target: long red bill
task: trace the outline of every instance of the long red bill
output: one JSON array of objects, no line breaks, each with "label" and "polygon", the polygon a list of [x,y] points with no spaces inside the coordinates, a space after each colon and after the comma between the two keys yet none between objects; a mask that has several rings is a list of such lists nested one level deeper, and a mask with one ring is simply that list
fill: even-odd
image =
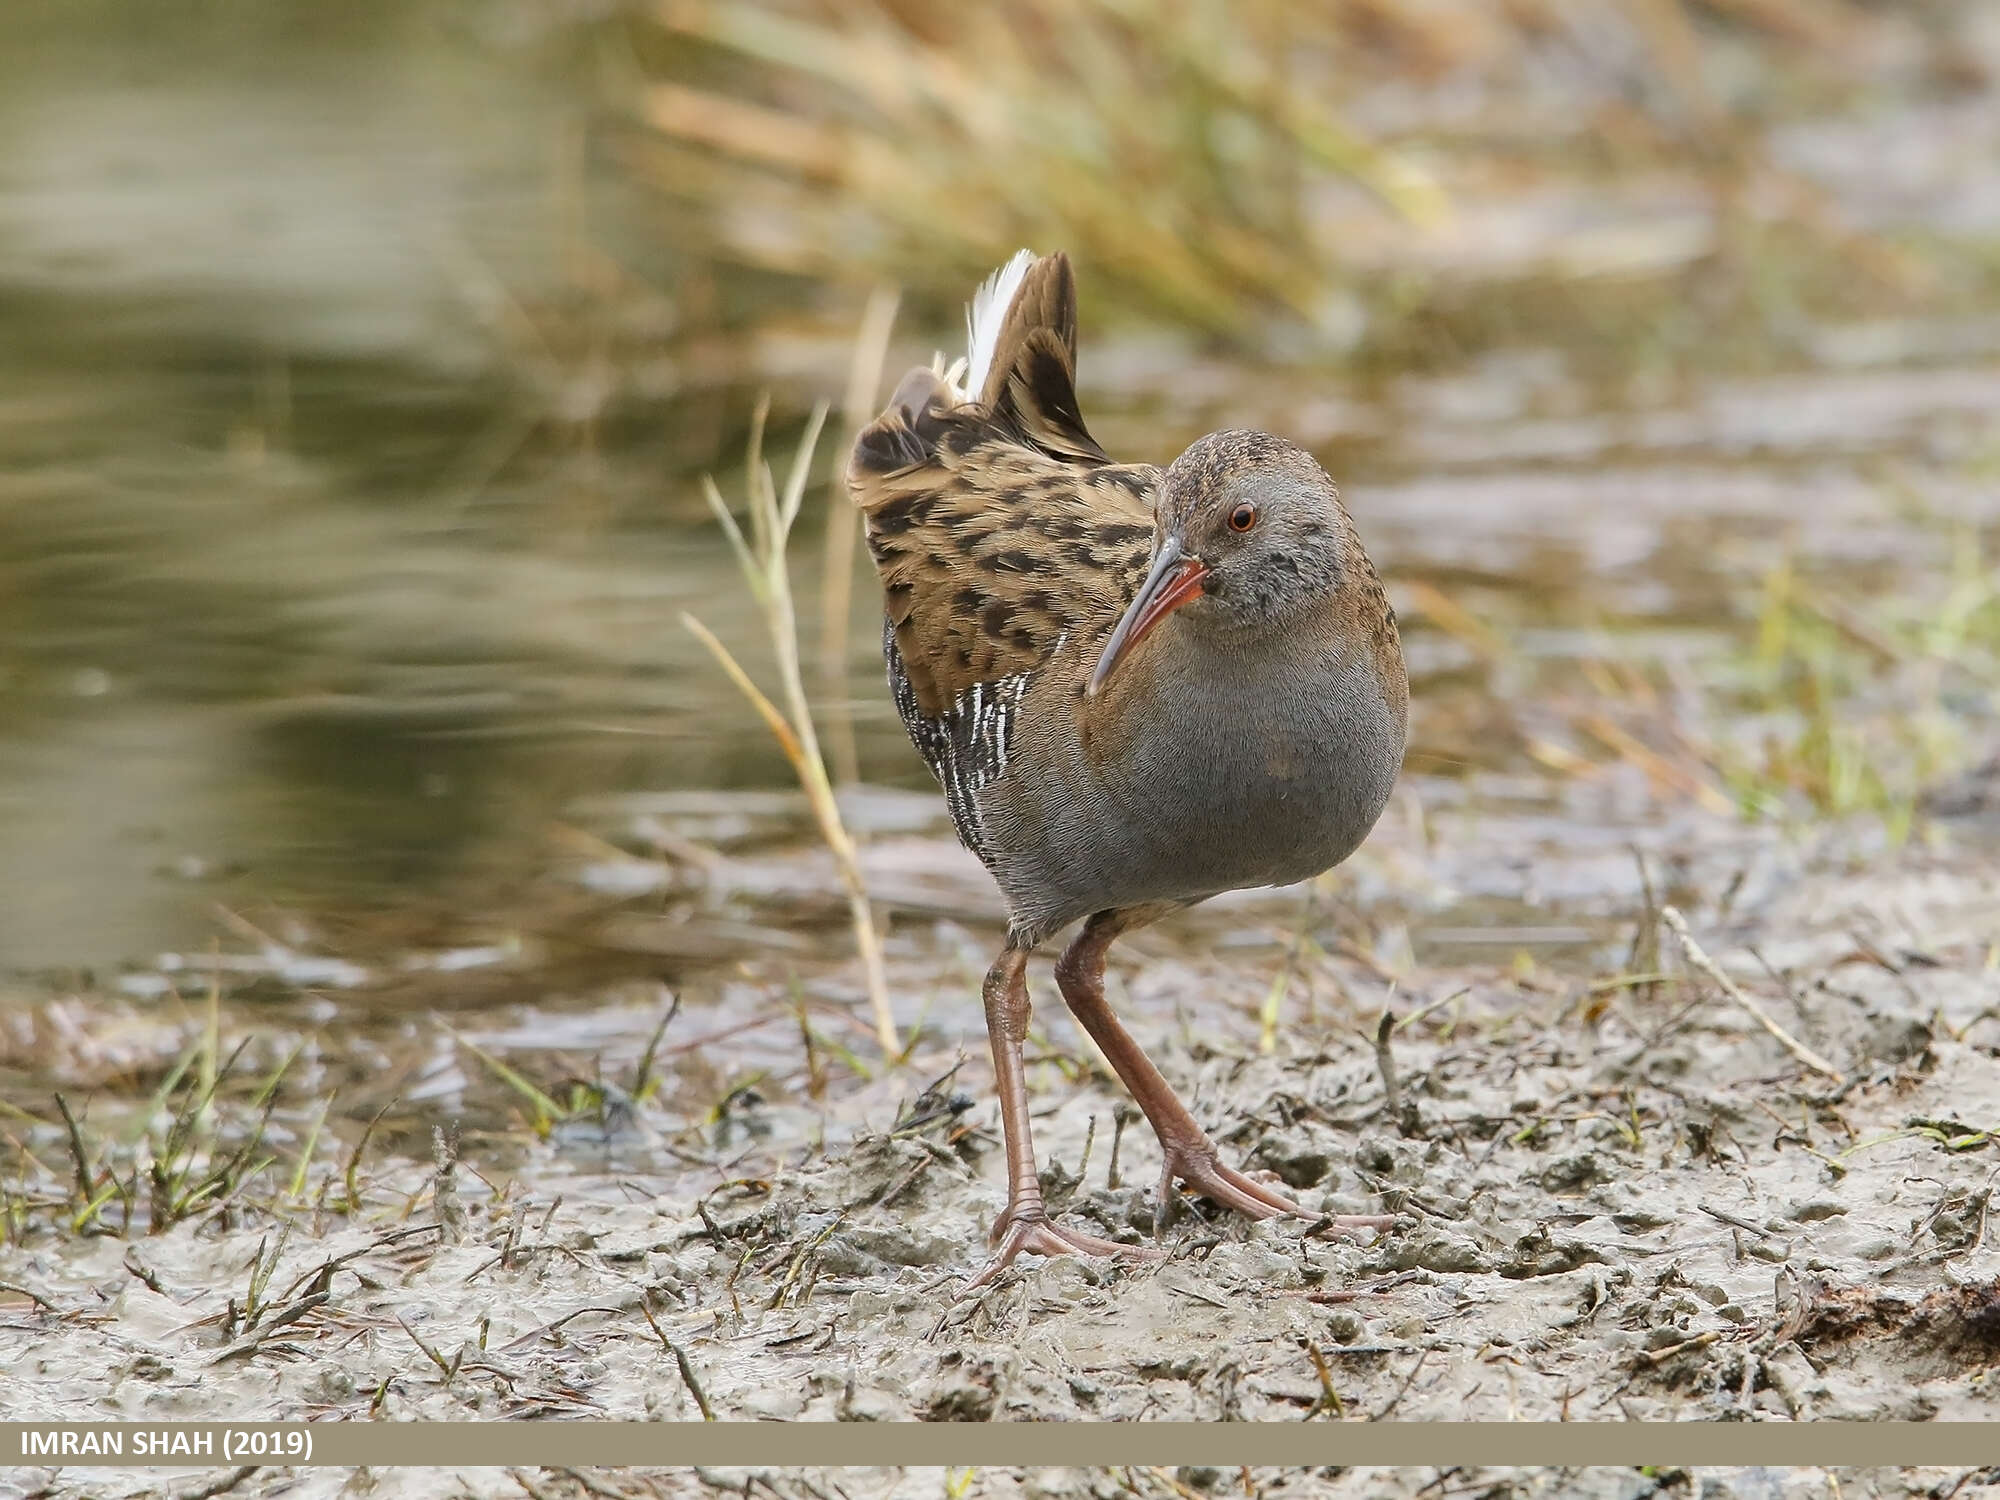
[{"label": "long red bill", "polygon": [[1202,595],[1208,568],[1200,559],[1186,554],[1179,540],[1170,536],[1161,543],[1147,577],[1116,626],[1089,681],[1086,693],[1095,696],[1120,662],[1141,639],[1172,612]]}]

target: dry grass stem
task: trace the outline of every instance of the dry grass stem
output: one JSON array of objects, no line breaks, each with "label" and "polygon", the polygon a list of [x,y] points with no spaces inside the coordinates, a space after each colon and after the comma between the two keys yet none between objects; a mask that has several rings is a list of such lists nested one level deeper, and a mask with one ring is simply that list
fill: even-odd
[{"label": "dry grass stem", "polygon": [[1805,1065],[1839,1083],[1844,1081],[1844,1074],[1830,1062],[1806,1046],[1779,1024],[1727,976],[1692,936],[1683,917],[1674,906],[1668,905],[1660,909],[1661,918],[1674,933],[1689,961]]},{"label": "dry grass stem", "polygon": [[758,688],[725,645],[695,617],[683,612],[682,623],[707,649],[764,720],[790,762],[808,800],[823,840],[833,854],[847,898],[878,1042],[889,1059],[902,1052],[890,1007],[880,944],[854,844],[844,827],[807,702],[799,658],[796,617],[786,559],[787,543],[801,505],[814,450],[828,411],[823,403],[815,408],[781,491],[762,453],[769,398],[759,403],[752,426],[748,458],[748,538],[711,479],[704,478],[704,495],[729,541],[769,631],[785,702],[783,710]]},{"label": "dry grass stem", "polygon": [[1391,1046],[1391,1039],[1396,1028],[1396,1019],[1391,1008],[1386,1004],[1377,1027],[1373,1043],[1378,1068],[1384,1088],[1384,1111],[1393,1118],[1399,1113],[1401,1104],[1399,1083]]},{"label": "dry grass stem", "polygon": [[1732,815],[1736,810],[1734,802],[1708,779],[1675,763],[1642,743],[1628,731],[1602,714],[1593,713],[1581,716],[1578,723],[1581,728],[1641,770],[1657,785],[1693,798],[1704,808],[1719,815]]}]

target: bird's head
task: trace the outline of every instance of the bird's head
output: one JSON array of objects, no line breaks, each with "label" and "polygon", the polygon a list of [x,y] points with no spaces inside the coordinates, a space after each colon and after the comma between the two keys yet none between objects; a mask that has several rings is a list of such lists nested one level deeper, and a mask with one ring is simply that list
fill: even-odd
[{"label": "bird's head", "polygon": [[1170,615],[1183,610],[1196,627],[1224,634],[1249,634],[1282,629],[1336,598],[1346,580],[1354,530],[1331,479],[1310,455],[1285,440],[1257,431],[1234,430],[1210,434],[1193,444],[1165,471],[1157,503],[1155,550],[1148,574],[1110,637],[1088,685],[1095,695],[1137,643]]}]

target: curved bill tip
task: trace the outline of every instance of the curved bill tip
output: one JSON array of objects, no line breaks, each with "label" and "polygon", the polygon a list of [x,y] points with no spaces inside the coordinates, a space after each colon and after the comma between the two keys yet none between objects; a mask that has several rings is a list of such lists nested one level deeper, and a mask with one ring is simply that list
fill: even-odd
[{"label": "curved bill tip", "polygon": [[1187,554],[1178,538],[1170,536],[1162,541],[1146,578],[1115,627],[1087,684],[1086,695],[1095,697],[1121,661],[1139,641],[1173,611],[1201,596],[1208,568],[1199,558]]}]

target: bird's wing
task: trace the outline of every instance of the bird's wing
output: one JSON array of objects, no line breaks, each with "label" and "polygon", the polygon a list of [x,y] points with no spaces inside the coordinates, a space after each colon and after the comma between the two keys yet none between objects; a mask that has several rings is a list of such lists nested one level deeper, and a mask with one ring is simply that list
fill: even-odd
[{"label": "bird's wing", "polygon": [[847,475],[883,585],[886,653],[897,704],[913,740],[944,786],[966,842],[981,851],[967,825],[969,794],[1005,771],[1014,715],[1031,680],[1062,652],[1099,650],[1143,578],[1154,533],[1152,506],[1160,475],[1156,467],[1113,464],[1084,427],[1074,393],[1075,290],[1066,258],[1052,255],[1027,268],[996,332],[974,328],[975,360],[985,331],[992,339],[981,392],[972,400],[931,370],[912,371],[885,412],[858,437]]},{"label": "bird's wing", "polygon": [[902,383],[886,411],[858,436],[847,474],[883,584],[886,611],[916,706],[927,717],[943,714],[975,687],[1039,669],[1067,642],[1109,632],[1143,577],[1153,535],[1152,507],[1160,476],[1153,466],[1114,464],[1084,427],[1074,389],[1076,323],[1074,279],[1067,258],[1056,253],[1011,274],[1012,298],[1003,310],[975,307],[972,367],[983,377],[977,393],[962,392],[933,371],[915,370]]},{"label": "bird's wing", "polygon": [[919,709],[935,717],[979,685],[1034,672],[1071,641],[1103,640],[1142,581],[1153,536],[1152,516],[1143,498],[1158,479],[1152,468],[1105,465],[1084,471],[999,438],[986,438],[959,452],[942,450],[929,462],[866,485],[867,537],[883,586],[885,610]]}]

